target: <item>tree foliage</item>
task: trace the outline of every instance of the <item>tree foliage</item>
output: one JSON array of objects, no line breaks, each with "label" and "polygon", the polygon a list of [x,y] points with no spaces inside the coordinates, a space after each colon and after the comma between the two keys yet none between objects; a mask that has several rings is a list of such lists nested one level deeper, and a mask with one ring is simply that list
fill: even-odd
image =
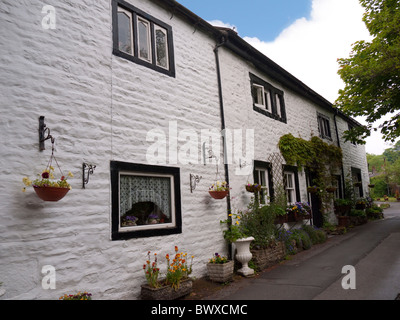
[{"label": "tree foliage", "polygon": [[[386,141],[393,141],[400,136],[400,79],[400,2],[396,0],[360,0],[361,5],[366,9],[363,19],[370,33],[373,38],[371,42],[359,41],[354,44],[349,58],[338,59],[340,68],[338,72],[345,84],[345,88],[339,91],[339,96],[334,105],[350,116],[364,116],[368,125],[354,128],[345,133],[345,139],[358,143],[365,143],[364,139],[370,135],[371,130],[380,130]],[[376,122],[389,113],[391,118],[385,119],[379,127],[374,126]]]}]

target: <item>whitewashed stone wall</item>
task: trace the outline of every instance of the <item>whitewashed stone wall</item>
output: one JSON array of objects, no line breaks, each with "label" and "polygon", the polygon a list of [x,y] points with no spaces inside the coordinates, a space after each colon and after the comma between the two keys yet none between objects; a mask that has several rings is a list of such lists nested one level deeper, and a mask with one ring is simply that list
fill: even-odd
[{"label": "whitewashed stone wall", "polygon": [[[112,34],[111,1],[75,1],[55,1],[56,29],[43,29],[41,11],[46,1],[1,1],[0,6],[0,90],[1,94],[0,195],[0,279],[6,292],[0,299],[56,299],[63,294],[86,290],[93,294],[94,299],[137,299],[141,285],[145,280],[142,267],[148,250],[158,253],[160,268],[165,271],[165,253],[173,253],[175,244],[181,250],[195,256],[193,270],[196,277],[205,276],[205,263],[216,252],[227,254],[227,246],[223,238],[219,220],[226,218],[226,200],[212,200],[207,191],[215,176],[215,166],[201,164],[200,141],[197,148],[199,161],[183,165],[168,159],[165,165],[181,167],[182,234],[117,241],[110,241],[111,212],[110,191],[110,159],[135,163],[147,163],[146,152],[153,142],[145,140],[149,131],[159,129],[168,139],[170,125],[176,125],[179,134],[178,151],[185,146],[184,130],[193,129],[199,138],[201,129],[221,128],[213,40],[187,23],[149,1],[130,1],[133,5],[172,26],[174,39],[176,77],[172,78],[112,55]],[[46,140],[46,150],[40,152],[38,146],[38,116],[45,116],[45,122],[56,140],[56,156],[63,170],[73,172],[72,189],[64,199],[56,203],[40,201],[30,188],[22,194],[22,177],[27,176],[33,178],[45,168],[51,152],[50,142]],[[46,265],[54,266],[56,271],[56,290],[43,290],[42,285],[42,268]],[[81,167],[84,160],[97,166],[85,190],[81,188]],[[190,194],[189,173],[201,175],[202,180],[194,192]]]},{"label": "whitewashed stone wall", "polygon": [[[338,145],[335,126],[334,113],[321,107],[288,88],[284,84],[280,83],[258,70],[251,64],[239,58],[230,51],[222,47],[219,51],[221,66],[225,112],[227,128],[253,129],[255,133],[254,138],[255,142],[254,159],[268,162],[269,154],[279,152],[278,143],[281,136],[291,132],[294,136],[309,140],[313,136],[319,136],[317,114],[321,113],[330,119],[330,129],[333,141],[323,140],[328,143]],[[263,115],[253,110],[253,102],[251,94],[250,72],[284,92],[287,122],[286,124]],[[343,138],[339,138],[344,155],[343,159],[345,175],[350,171],[352,166],[362,170],[364,195],[369,181],[365,150],[361,145],[355,146],[348,142],[344,142]],[[231,192],[233,208],[241,208],[247,204],[251,195],[245,191],[244,184],[254,181],[252,172],[245,176],[234,174],[239,164],[237,162],[230,169],[230,181],[232,188]],[[306,186],[306,176],[303,170],[299,170],[299,182],[301,201],[308,201]],[[342,137],[343,132],[348,129],[347,122],[339,117],[335,117],[338,124],[339,137]]]},{"label": "whitewashed stone wall", "polygon": [[[170,12],[147,0],[129,0],[133,5],[170,25],[173,31],[176,77],[172,78],[112,55],[112,34],[111,1],[70,0],[53,2],[56,15],[55,29],[45,29],[42,25],[46,1],[22,1],[3,0],[0,4],[0,81],[1,106],[0,129],[0,281],[5,292],[0,299],[56,299],[63,294],[86,290],[93,294],[94,299],[137,299],[144,276],[142,268],[148,251],[158,253],[161,270],[165,270],[164,255],[173,253],[174,245],[194,256],[194,277],[205,276],[205,264],[215,251],[226,255],[227,249],[219,222],[226,217],[226,200],[212,200],[207,192],[216,175],[216,166],[212,164],[202,165],[201,130],[220,130],[221,126],[213,39]],[[158,129],[169,142],[171,129],[177,128],[178,150],[178,159],[161,159],[160,164],[179,167],[181,175],[182,234],[116,241],[111,241],[110,160],[148,164],[148,149],[155,143],[148,140],[148,133]],[[225,116],[228,129],[256,128],[256,137],[263,136],[256,148],[255,159],[262,160],[272,152],[277,152],[278,137],[289,132],[307,139],[318,132],[316,113],[319,108],[271,80],[271,84],[284,91],[288,124],[278,122],[253,112],[248,71],[269,80],[248,64],[221,48]],[[38,151],[38,116],[45,116],[45,121],[56,141],[56,156],[62,169],[75,175],[70,181],[72,189],[64,199],[57,203],[42,202],[30,188],[23,194],[22,178],[26,176],[33,178],[44,169],[51,154],[50,141],[46,141],[46,150]],[[242,186],[253,176],[234,175],[235,166],[230,166],[233,207],[246,206],[249,199]],[[52,265],[56,271],[56,289],[42,289],[42,267]],[[95,164],[96,168],[85,190],[81,188],[81,168],[83,161]],[[189,132],[196,137],[197,161],[184,162]],[[190,193],[189,173],[203,176],[197,188]],[[359,163],[365,166],[363,150],[357,146],[356,153],[362,155],[346,158],[349,163]],[[304,174],[299,174],[300,184],[305,187]],[[218,168],[222,179],[224,175],[222,162]],[[306,199],[305,189],[301,189],[302,198]]]}]

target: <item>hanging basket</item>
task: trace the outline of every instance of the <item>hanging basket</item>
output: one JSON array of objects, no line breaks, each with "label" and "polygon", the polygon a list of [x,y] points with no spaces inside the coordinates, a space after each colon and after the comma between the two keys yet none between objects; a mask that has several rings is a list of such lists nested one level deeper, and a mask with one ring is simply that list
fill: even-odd
[{"label": "hanging basket", "polygon": [[255,193],[261,191],[261,185],[259,184],[255,184],[251,185],[249,184],[244,187],[246,187],[246,191],[253,193]]},{"label": "hanging basket", "polygon": [[38,197],[44,201],[53,201],[55,202],[60,200],[67,194],[70,189],[69,188],[53,187],[41,187],[35,186],[33,187]]},{"label": "hanging basket", "polygon": [[222,191],[211,191],[210,189],[209,194],[210,194],[212,198],[217,199],[224,199],[228,194],[228,190]]}]

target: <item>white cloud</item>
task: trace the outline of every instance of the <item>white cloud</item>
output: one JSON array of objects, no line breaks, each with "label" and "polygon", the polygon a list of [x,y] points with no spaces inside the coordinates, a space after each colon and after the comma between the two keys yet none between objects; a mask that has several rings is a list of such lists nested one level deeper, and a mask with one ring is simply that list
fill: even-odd
[{"label": "white cloud", "polygon": [[[246,41],[329,101],[334,102],[338,96],[338,90],[345,86],[337,73],[339,66],[336,59],[349,57],[353,43],[360,40],[372,40],[362,18],[364,11],[358,0],[312,0],[312,11],[309,19],[303,18],[297,20],[291,25],[282,31],[278,37],[272,42],[266,42],[254,37],[243,37]],[[371,137],[367,139],[366,151],[370,153],[381,154],[388,146],[383,141],[378,133],[372,133]]]},{"label": "white cloud", "polygon": [[216,27],[223,27],[227,28],[232,29],[237,32],[237,27],[231,24],[223,22],[224,21],[218,20],[212,20],[210,21],[206,21],[210,24]]}]

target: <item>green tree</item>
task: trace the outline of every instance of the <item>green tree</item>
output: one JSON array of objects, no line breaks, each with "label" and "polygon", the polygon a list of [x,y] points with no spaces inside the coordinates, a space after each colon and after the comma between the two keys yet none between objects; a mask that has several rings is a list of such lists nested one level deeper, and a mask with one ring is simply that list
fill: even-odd
[{"label": "green tree", "polygon": [[393,141],[400,136],[400,91],[400,2],[396,0],[360,0],[361,5],[366,9],[363,19],[370,33],[373,38],[371,42],[359,41],[354,44],[349,58],[338,59],[340,68],[338,72],[345,84],[345,88],[339,91],[339,96],[334,105],[349,116],[365,116],[367,125],[353,128],[345,132],[345,139],[361,144],[365,143],[364,139],[369,136],[372,130],[379,130],[373,125],[384,116],[390,114],[391,118],[384,121],[379,127],[385,141]]}]

